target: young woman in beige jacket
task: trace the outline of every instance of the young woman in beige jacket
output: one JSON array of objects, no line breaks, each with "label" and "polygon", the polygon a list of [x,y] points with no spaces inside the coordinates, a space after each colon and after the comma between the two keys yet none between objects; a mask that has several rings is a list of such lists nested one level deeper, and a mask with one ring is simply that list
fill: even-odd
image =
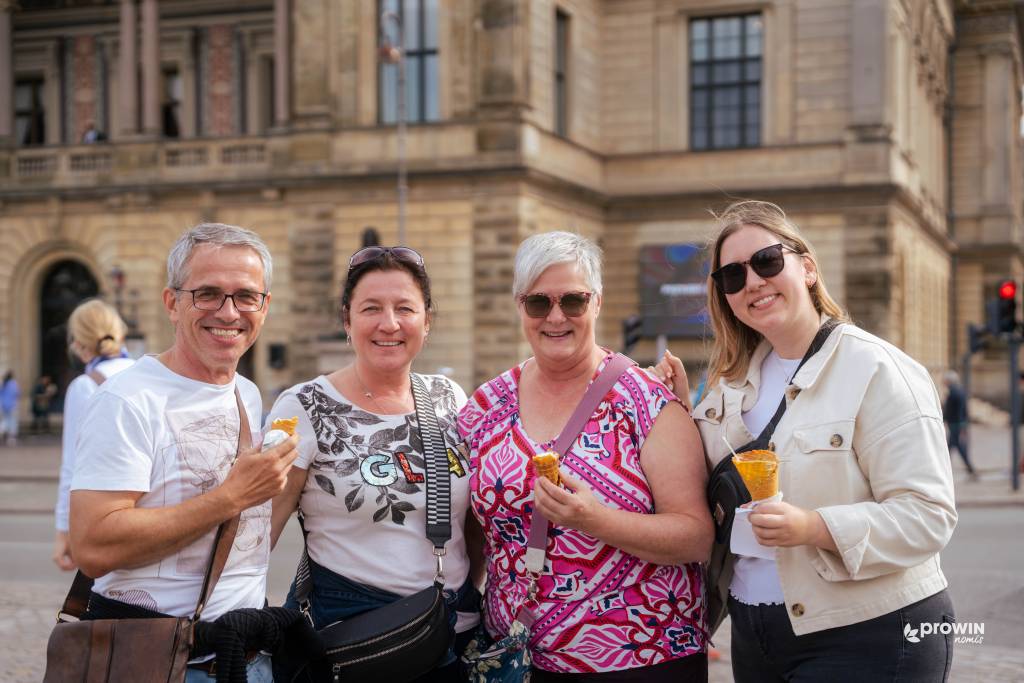
[{"label": "young woman in beige jacket", "polygon": [[[759,436],[778,455],[781,501],[762,503],[748,516],[758,543],[771,549],[761,557],[728,554],[728,540],[716,549],[727,555],[711,591],[711,628],[720,624],[726,604],[732,619],[732,662],[736,682],[798,680],[859,681],[946,680],[952,660],[952,635],[941,635],[941,624],[955,619],[937,554],[950,539],[956,520],[952,477],[938,394],[926,370],[899,349],[853,325],[827,291],[813,249],[777,205],[746,200],[733,205],[719,217],[721,228],[713,247],[707,304],[714,333],[707,392],[693,411],[711,469],[729,455],[729,444],[737,451],[753,448]],[[686,395],[685,373],[677,358],[668,354],[657,369],[679,395]],[[784,400],[786,407],[772,434],[763,433]]]}]

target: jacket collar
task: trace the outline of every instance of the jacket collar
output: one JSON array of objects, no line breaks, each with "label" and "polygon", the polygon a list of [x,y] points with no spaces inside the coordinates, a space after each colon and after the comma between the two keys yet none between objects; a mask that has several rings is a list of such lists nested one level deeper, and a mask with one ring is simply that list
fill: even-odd
[{"label": "jacket collar", "polygon": [[[793,378],[792,384],[803,390],[812,387],[838,348],[839,341],[843,334],[844,323],[839,323],[826,340],[821,349],[804,364]],[[725,383],[730,387],[751,395],[751,399],[757,395],[760,383],[760,369],[765,357],[771,352],[772,347],[768,341],[762,338],[751,357],[747,372],[745,377]],[[819,324],[823,325],[830,317],[825,314],[821,314]]]}]

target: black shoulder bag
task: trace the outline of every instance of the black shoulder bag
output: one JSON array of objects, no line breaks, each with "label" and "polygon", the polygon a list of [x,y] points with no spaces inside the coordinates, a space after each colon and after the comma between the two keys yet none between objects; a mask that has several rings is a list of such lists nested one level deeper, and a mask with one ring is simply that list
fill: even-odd
[{"label": "black shoulder bag", "polygon": [[[442,563],[446,543],[451,537],[451,489],[447,450],[426,385],[420,375],[410,374],[418,427],[425,455],[426,515],[426,536],[433,545],[437,564],[433,585],[389,604],[328,625],[319,631],[325,646],[325,658],[312,663],[309,668],[314,681],[336,683],[343,680],[371,680],[398,683],[412,680],[433,669],[447,652],[450,642],[449,611],[443,592],[444,580]],[[301,610],[310,618],[310,597],[312,585],[308,562],[308,551],[305,546],[297,572],[295,594]]]},{"label": "black shoulder bag", "polygon": [[[715,529],[715,541],[707,568],[706,581],[708,613],[708,621],[712,634],[724,618],[726,610],[725,600],[719,593],[717,585],[725,569],[730,553],[729,546],[736,508],[751,501],[751,496],[731,457],[725,457],[712,470],[707,488],[707,498]],[[784,395],[773,417],[757,437],[741,447],[734,449],[736,453],[762,449],[773,450],[769,447],[772,436],[788,405]],[[820,350],[831,333],[838,325],[837,321],[829,319],[819,329],[793,375],[814,355]]]}]

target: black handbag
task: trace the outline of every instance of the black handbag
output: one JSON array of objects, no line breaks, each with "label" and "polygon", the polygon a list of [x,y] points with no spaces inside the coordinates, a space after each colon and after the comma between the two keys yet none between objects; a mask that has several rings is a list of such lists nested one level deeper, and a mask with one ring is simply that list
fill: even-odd
[{"label": "black handbag", "polygon": [[[450,645],[449,609],[443,593],[444,581],[442,561],[446,543],[451,537],[451,494],[447,451],[427,388],[421,377],[412,373],[411,380],[419,430],[425,458],[427,537],[433,545],[437,564],[433,585],[389,604],[328,625],[318,632],[325,643],[325,657],[310,664],[308,671],[314,681],[336,683],[345,680],[376,680],[398,683],[412,680],[431,670],[442,660]],[[312,589],[308,553],[305,546],[296,577],[295,597],[311,622],[310,597]]]},{"label": "black handbag", "polygon": [[[752,501],[751,496],[731,457],[725,457],[712,469],[706,490],[707,499],[715,529],[715,541],[709,561],[706,567],[705,602],[708,606],[708,621],[712,634],[724,618],[726,611],[725,599],[717,589],[718,582],[726,570],[730,555],[729,547],[736,508]],[[772,450],[771,438],[787,407],[787,400],[783,397],[774,415],[756,439],[735,450],[740,453],[758,449]],[[839,322],[829,318],[819,329],[793,375],[820,349]]]}]

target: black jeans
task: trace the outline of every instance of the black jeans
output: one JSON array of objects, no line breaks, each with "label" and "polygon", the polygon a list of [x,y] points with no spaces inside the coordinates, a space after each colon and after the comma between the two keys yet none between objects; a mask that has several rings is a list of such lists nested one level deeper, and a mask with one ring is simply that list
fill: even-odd
[{"label": "black jeans", "polygon": [[[795,681],[799,682],[860,683],[867,681],[874,683],[929,683],[947,680],[952,662],[954,636],[935,632],[923,635],[919,627],[921,623],[956,622],[948,591],[944,590],[928,598],[876,618],[850,625],[798,636],[794,634],[784,605],[746,605],[729,596],[729,611],[732,622],[731,660],[736,683]],[[909,632],[918,642],[907,640],[906,626],[918,633]]]},{"label": "black jeans", "polygon": [[949,433],[948,431],[947,445],[951,454],[954,447],[957,449],[969,473],[974,474],[974,469],[969,459],[968,449],[964,435],[964,431],[965,423],[961,422],[948,422]]}]

